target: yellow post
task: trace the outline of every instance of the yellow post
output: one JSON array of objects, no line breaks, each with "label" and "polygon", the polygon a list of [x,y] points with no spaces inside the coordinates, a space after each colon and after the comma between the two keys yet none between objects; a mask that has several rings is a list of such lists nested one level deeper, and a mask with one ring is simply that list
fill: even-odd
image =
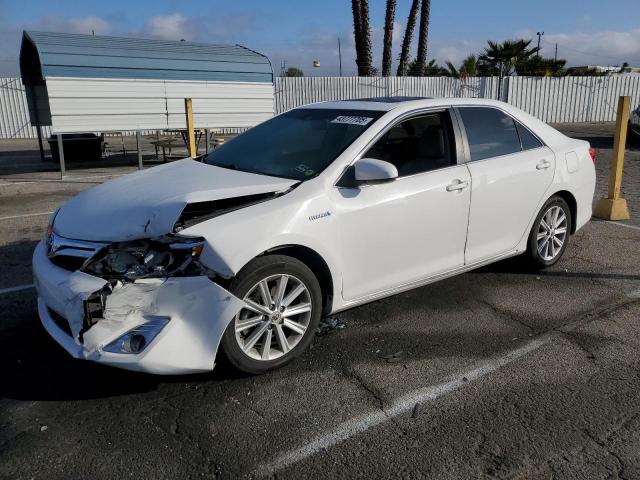
[{"label": "yellow post", "polygon": [[626,200],[620,196],[627,131],[627,123],[629,118],[630,106],[630,96],[619,96],[613,154],[611,162],[608,196],[599,200],[596,206],[594,214],[597,217],[610,220],[625,220],[630,218],[629,212]]},{"label": "yellow post", "polygon": [[187,139],[187,145],[189,156],[194,159],[196,155],[196,148],[194,126],[193,117],[192,102],[192,98],[185,98],[185,111],[186,117]]}]

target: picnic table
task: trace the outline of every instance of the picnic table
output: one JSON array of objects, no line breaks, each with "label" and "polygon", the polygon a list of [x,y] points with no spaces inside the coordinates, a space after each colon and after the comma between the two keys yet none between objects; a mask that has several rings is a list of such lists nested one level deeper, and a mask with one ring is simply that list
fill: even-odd
[{"label": "picnic table", "polygon": [[162,138],[157,136],[156,139],[149,142],[154,145],[155,149],[156,158],[158,158],[158,152],[160,147],[162,150],[162,157],[163,163],[166,163],[166,150],[169,149],[169,156],[171,156],[171,152],[172,148],[179,140],[178,138],[174,137],[166,137]]},{"label": "picnic table", "polygon": [[[187,128],[184,129],[171,129],[165,130],[165,132],[175,134],[180,134],[186,147],[188,145],[187,132]],[[196,150],[195,155],[197,156],[198,149],[200,141],[206,131],[205,129],[194,129],[195,135]]]}]

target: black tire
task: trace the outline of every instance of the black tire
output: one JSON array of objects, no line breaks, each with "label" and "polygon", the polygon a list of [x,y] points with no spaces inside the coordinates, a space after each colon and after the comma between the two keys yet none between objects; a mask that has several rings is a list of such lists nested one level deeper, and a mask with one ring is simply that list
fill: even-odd
[{"label": "black tire", "polygon": [[[564,199],[560,196],[554,195],[547,200],[536,217],[529,235],[527,252],[526,255],[529,265],[537,269],[548,267],[556,263],[562,256],[568,245],[571,231],[572,219],[570,208]],[[558,229],[566,228],[562,244],[558,249],[557,243],[552,243],[553,247],[549,248],[556,248],[552,256],[550,251],[545,249],[546,245],[540,250],[537,235],[546,232],[549,237],[547,243],[555,236],[559,239],[558,234],[553,235],[554,229],[548,230],[542,222],[549,212],[555,212],[558,207],[566,219],[564,222],[559,222]],[[544,237],[540,240],[544,243]]]},{"label": "black tire", "polygon": [[[284,353],[284,348],[274,349],[275,354],[282,354],[279,358],[271,360],[251,358],[251,353],[256,354],[252,348],[250,353],[245,353],[239,342],[246,342],[245,332],[236,335],[236,321],[240,321],[245,313],[241,311],[230,323],[222,337],[221,343],[222,351],[230,363],[237,369],[250,374],[260,374],[280,367],[290,362],[302,353],[312,341],[322,315],[322,293],[318,280],[310,269],[302,262],[294,258],[283,255],[267,255],[253,260],[246,265],[233,280],[229,288],[230,292],[242,300],[253,291],[262,280],[271,278],[279,275],[287,275],[292,287],[295,281],[304,284],[308,292],[302,292],[308,298],[311,305],[311,310],[309,314],[304,314],[308,324],[301,338],[294,332],[288,330],[285,324],[280,323],[280,332],[285,331],[296,337],[297,343],[288,352]],[[272,338],[270,345],[283,345],[276,330],[278,327],[275,323],[267,328],[272,332],[270,337],[265,336],[261,338],[263,349],[267,338]],[[270,318],[263,315],[264,321],[272,322]],[[249,311],[248,313],[257,317],[260,314]],[[273,290],[269,290],[271,295],[275,296]],[[269,280],[274,283],[278,280]],[[278,320],[283,323],[283,318]],[[239,341],[237,335],[241,337]]]}]

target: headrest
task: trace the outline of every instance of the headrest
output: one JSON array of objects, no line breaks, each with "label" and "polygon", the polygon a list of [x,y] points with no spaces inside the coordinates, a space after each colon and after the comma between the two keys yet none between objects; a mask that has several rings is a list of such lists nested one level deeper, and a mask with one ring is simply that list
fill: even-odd
[{"label": "headrest", "polygon": [[442,127],[437,126],[433,126],[426,129],[423,133],[418,144],[418,152],[421,157],[432,158],[444,158],[445,154],[444,133]]}]

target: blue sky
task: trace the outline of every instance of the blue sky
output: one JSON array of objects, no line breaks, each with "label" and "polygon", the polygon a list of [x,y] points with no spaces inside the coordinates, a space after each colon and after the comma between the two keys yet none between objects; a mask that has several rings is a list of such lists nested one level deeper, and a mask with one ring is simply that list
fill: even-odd
[{"label": "blue sky", "polygon": [[[267,54],[277,70],[282,60],[301,68],[309,75],[334,75],[338,72],[337,37],[343,41],[343,72],[352,75],[355,71],[350,0],[297,1],[293,0],[181,1],[137,0],[82,1],[0,0],[0,75],[16,74],[21,29],[32,29],[88,33],[135,36],[222,43],[238,43]],[[559,56],[568,59],[570,64],[620,64],[625,61],[640,66],[640,0],[538,0],[534,2],[502,1],[432,0],[428,55],[443,64],[446,59],[458,63],[465,55],[481,50],[487,39],[501,40],[518,37],[534,38],[537,30],[545,31],[542,46],[546,55],[553,55],[554,44],[558,42]],[[385,0],[370,0],[370,8],[375,65],[380,63]],[[398,51],[411,0],[397,0],[394,51]],[[321,68],[311,67],[313,60],[320,60]]]}]

